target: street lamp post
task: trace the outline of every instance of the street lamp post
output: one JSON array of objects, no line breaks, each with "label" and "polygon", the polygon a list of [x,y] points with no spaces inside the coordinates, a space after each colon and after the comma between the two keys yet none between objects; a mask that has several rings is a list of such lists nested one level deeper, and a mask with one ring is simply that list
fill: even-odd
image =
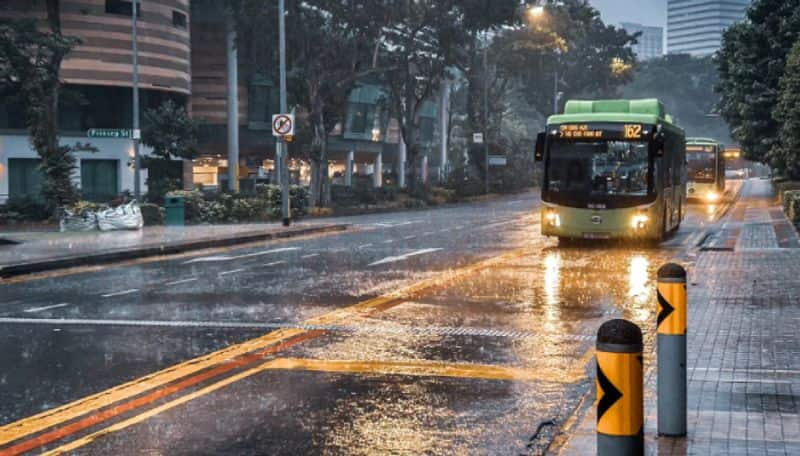
[{"label": "street lamp post", "polygon": [[484,165],[485,177],[485,192],[487,195],[490,191],[490,178],[489,173],[490,171],[489,160],[488,124],[489,120],[488,86],[488,41],[484,43],[483,56],[483,109],[484,113],[483,120],[483,134],[484,156],[485,161]]},{"label": "street lamp post", "polygon": [[[288,179],[288,149],[284,138],[281,137],[277,138],[278,153],[279,171],[279,177],[281,190],[282,208],[282,217],[284,226],[289,226],[291,222],[291,212]],[[286,42],[285,19],[285,0],[278,0],[279,32],[280,96],[280,109],[282,114],[287,113],[286,60]]]},{"label": "street lamp post", "polygon": [[138,33],[137,21],[139,0],[135,0],[132,4],[132,86],[133,121],[132,124],[133,129],[132,133],[134,153],[134,197],[136,201],[141,201],[141,167],[140,148],[139,101],[139,80],[138,57],[138,41],[137,37]]}]

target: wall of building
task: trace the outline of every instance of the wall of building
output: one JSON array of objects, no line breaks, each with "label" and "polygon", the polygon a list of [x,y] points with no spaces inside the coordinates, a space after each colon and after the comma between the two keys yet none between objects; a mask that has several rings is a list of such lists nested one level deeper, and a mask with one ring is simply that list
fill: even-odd
[{"label": "wall of building", "polygon": [[722,35],[726,29],[735,23],[744,20],[746,9],[751,5],[751,0],[668,0],[667,53],[687,53],[698,56],[711,55],[720,48]]},{"label": "wall of building", "polygon": [[[73,145],[77,142],[85,143],[88,141],[100,150],[96,152],[76,152],[75,155],[78,160],[77,167],[73,176],[74,181],[79,188],[81,184],[80,160],[117,160],[118,192],[133,191],[134,176],[133,167],[129,165],[131,159],[133,155],[133,148],[132,141],[121,139],[94,139],[88,140],[84,137],[68,136],[61,138],[60,143],[64,145]],[[0,135],[0,204],[4,203],[9,195],[9,159],[19,158],[38,159],[38,155],[31,147],[27,137],[20,135]],[[142,189],[146,191],[147,170],[142,170]],[[147,149],[143,147],[143,153],[148,153]]]},{"label": "wall of building", "polygon": [[[61,75],[65,83],[75,84],[132,87],[132,42],[131,35],[132,23],[130,15],[118,12],[127,4],[129,13],[131,1],[119,0],[61,0],[61,22],[63,35],[80,37],[82,43],[70,53],[63,63]],[[138,22],[139,39],[140,86],[145,89],[149,88],[189,94],[191,88],[190,65],[190,35],[189,0],[148,0],[140,4],[141,17]],[[45,20],[44,2],[25,0],[3,0],[4,5],[0,12],[0,18],[34,18]]]}]

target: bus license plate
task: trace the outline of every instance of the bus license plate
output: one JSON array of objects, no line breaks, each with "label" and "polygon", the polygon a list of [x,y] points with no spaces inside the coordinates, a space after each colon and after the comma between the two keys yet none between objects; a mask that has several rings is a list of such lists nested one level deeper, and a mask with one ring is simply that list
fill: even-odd
[{"label": "bus license plate", "polygon": [[596,232],[592,232],[588,233],[583,233],[583,238],[586,239],[599,239],[606,240],[611,238],[611,237],[610,233]]}]

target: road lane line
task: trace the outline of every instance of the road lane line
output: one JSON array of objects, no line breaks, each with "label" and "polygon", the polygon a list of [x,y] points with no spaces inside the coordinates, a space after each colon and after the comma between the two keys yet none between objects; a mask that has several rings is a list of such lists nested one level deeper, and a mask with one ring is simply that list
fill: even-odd
[{"label": "road lane line", "polygon": [[236,255],[209,256],[205,257],[197,258],[183,262],[184,265],[190,264],[214,262],[223,262],[256,257],[299,250],[299,247],[289,247],[285,248],[281,248],[255,252],[246,254]]},{"label": "road lane line", "polygon": [[[107,410],[114,411],[127,404],[123,402],[159,387],[196,374],[201,371],[239,358],[274,345],[287,344],[294,338],[306,337],[310,339],[322,335],[324,331],[311,331],[296,329],[281,329],[241,343],[232,345],[212,353],[183,362],[132,381],[0,427],[0,446],[66,423],[112,404],[119,404]],[[457,281],[481,271],[520,257],[529,252],[525,247],[457,269],[443,272],[432,278],[415,283],[394,292],[364,301],[354,305],[336,310],[304,322],[308,326],[334,325],[353,320],[354,317],[367,317],[428,294],[439,288],[451,285]],[[31,448],[38,448],[44,444],[40,444]]]},{"label": "road lane line", "polygon": [[370,247],[374,246],[373,245],[372,243],[367,243],[369,244],[364,244],[358,247],[360,249],[364,249]]},{"label": "road lane line", "polygon": [[221,272],[217,275],[220,276],[225,276],[233,274],[236,274],[244,271],[247,269],[241,268],[239,269],[237,269]]},{"label": "road lane line", "polygon": [[165,286],[172,286],[189,283],[194,282],[198,280],[198,278],[186,278],[188,279],[184,279],[165,283]]},{"label": "road lane line", "polygon": [[566,372],[512,367],[500,365],[488,365],[421,360],[381,361],[303,359],[293,358],[279,358],[274,360],[271,369],[282,370],[295,370],[342,373],[417,376],[446,377],[535,382],[549,382],[567,384],[576,383],[586,378],[582,371]]},{"label": "road lane line", "polygon": [[417,236],[415,235],[410,235],[412,236],[407,236],[402,239],[406,240],[411,240],[417,238]]},{"label": "road lane line", "polygon": [[280,265],[287,264],[287,262],[285,261],[276,261],[274,262],[268,263],[263,266],[268,267],[272,267]]},{"label": "road lane line", "polygon": [[136,293],[140,291],[139,289],[130,289],[123,291],[110,293],[101,295],[102,298],[106,298],[122,296]]},{"label": "road lane line", "polygon": [[372,263],[367,266],[371,267],[391,263],[402,261],[409,259],[409,258],[426,254],[437,252],[443,250],[442,248],[430,248],[426,249],[422,249],[402,255],[394,256],[387,257],[381,260]]},{"label": "road lane line", "polygon": [[314,254],[312,254],[301,256],[302,259],[308,259],[320,256],[319,252]]},{"label": "road lane line", "polygon": [[[121,414],[149,404],[223,374],[245,366],[254,364],[269,355],[317,336],[315,333],[304,333],[277,345],[218,366],[210,370],[153,391],[143,396],[138,397],[131,401],[83,418],[64,427],[56,429],[1,451],[0,456],[17,455],[61,439],[67,436],[86,429]],[[97,433],[101,433],[108,430],[107,428]],[[72,441],[69,445],[76,443]]]},{"label": "road lane line", "polygon": [[381,242],[384,244],[390,244],[394,242],[394,240],[390,239],[385,241]]},{"label": "road lane line", "polygon": [[23,311],[26,313],[35,313],[54,309],[61,308],[71,305],[68,303],[59,303],[61,304],[57,304],[48,306],[33,308],[27,309]]},{"label": "road lane line", "polygon": [[430,232],[425,232],[421,235],[424,236],[430,236],[436,233],[434,232],[428,231]]},{"label": "road lane line", "polygon": [[430,361],[407,361],[385,362],[326,360],[287,358],[279,358],[271,360],[168,402],[159,406],[42,454],[49,456],[55,456],[70,453],[101,438],[147,420],[164,412],[257,374],[271,370],[298,370],[331,373],[350,373],[436,377],[468,378],[507,381],[546,382],[569,384],[581,381],[585,376],[582,372],[562,373],[547,375],[538,370],[502,366],[450,363]]}]

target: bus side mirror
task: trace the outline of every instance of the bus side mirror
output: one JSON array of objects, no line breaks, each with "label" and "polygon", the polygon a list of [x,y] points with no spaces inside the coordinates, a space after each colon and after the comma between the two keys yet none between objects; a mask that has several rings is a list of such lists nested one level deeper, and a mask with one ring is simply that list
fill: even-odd
[{"label": "bus side mirror", "polygon": [[535,161],[539,162],[543,161],[544,157],[545,148],[546,140],[546,133],[542,132],[537,135],[534,157]]},{"label": "bus side mirror", "polygon": [[665,136],[663,132],[656,133],[654,140],[656,152],[656,157],[664,157],[665,141]]}]

